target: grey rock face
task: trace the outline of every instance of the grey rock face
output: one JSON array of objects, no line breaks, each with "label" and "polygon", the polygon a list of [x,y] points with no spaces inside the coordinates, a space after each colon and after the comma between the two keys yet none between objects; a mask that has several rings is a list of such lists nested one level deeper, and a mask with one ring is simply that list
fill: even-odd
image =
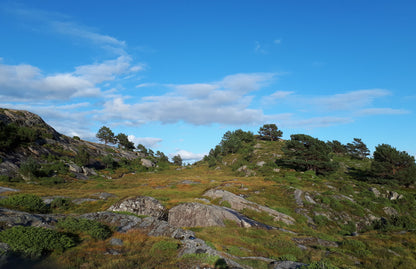
[{"label": "grey rock face", "polygon": [[93,196],[98,198],[99,199],[103,200],[107,200],[107,199],[112,197],[116,197],[116,195],[110,193],[104,192],[98,192],[100,193],[96,193],[91,196]]},{"label": "grey rock face", "polygon": [[274,227],[268,226],[250,219],[234,210],[229,208],[211,205],[207,205],[198,203],[184,203],[186,204],[181,204],[170,209],[168,219],[170,225],[177,227],[198,227],[221,226],[225,226],[225,220],[229,220],[235,222],[242,227],[259,227],[269,229],[274,229]]},{"label": "grey rock face", "polygon": [[155,198],[144,196],[140,196],[133,198],[129,198],[113,205],[107,211],[119,211],[130,212],[138,215],[142,215],[155,217],[159,219],[166,219],[167,211],[165,207],[157,200]]},{"label": "grey rock face", "polygon": [[20,190],[11,188],[4,187],[0,187],[0,193],[12,191],[14,192],[18,192]]},{"label": "grey rock face", "polygon": [[55,215],[43,214],[32,214],[25,212],[17,211],[4,208],[0,208],[0,223],[3,223],[4,226],[11,227],[20,225],[21,226],[33,226],[40,227],[51,228],[54,223],[56,223],[59,217]]},{"label": "grey rock face", "polygon": [[141,161],[142,165],[148,168],[154,167],[155,165],[153,162],[147,159],[142,158]]},{"label": "grey rock face", "polygon": [[386,215],[391,216],[398,215],[397,209],[396,211],[394,208],[390,207],[384,207],[383,210],[384,211]]},{"label": "grey rock face", "polygon": [[113,246],[122,246],[123,244],[123,240],[122,240],[118,238],[111,238],[110,242],[109,243]]},{"label": "grey rock face", "polygon": [[247,200],[244,198],[227,191],[211,189],[207,191],[204,195],[213,199],[219,198],[227,202],[231,205],[231,208],[239,211],[244,209],[248,209],[253,210],[259,212],[264,212],[268,214],[274,218],[274,221],[281,221],[288,225],[294,224],[295,220],[291,217],[287,215],[274,210]]},{"label": "grey rock face", "polygon": [[83,172],[82,168],[77,165],[73,163],[69,163],[68,166],[70,172],[78,173],[82,173]]}]

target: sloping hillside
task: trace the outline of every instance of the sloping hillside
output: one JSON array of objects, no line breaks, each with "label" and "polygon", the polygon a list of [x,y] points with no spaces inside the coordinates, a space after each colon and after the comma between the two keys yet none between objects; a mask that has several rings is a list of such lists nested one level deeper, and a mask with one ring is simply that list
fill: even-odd
[{"label": "sloping hillside", "polygon": [[[282,164],[286,158],[285,147],[288,141],[266,141],[246,137],[244,142],[229,151],[216,148],[202,161],[191,166],[181,167],[170,165],[158,170],[144,170],[140,161],[99,170],[99,176],[84,180],[73,179],[51,184],[31,184],[37,180],[20,181],[6,180],[0,183],[3,198],[0,202],[0,238],[6,245],[0,245],[2,261],[9,266],[22,262],[27,266],[52,266],[56,268],[186,268],[257,268],[299,268],[304,265],[310,268],[416,268],[416,193],[414,185],[401,185],[394,182],[380,184],[369,181],[367,175],[373,160],[366,158],[357,159],[345,154],[330,154],[330,162],[336,163],[335,170],[324,174],[311,170],[301,171]],[[28,256],[26,249],[19,249],[8,239],[13,230],[14,239],[21,232],[10,228],[24,225],[56,230],[64,235],[71,234],[78,240],[53,251],[43,246],[42,258],[13,260],[11,252]],[[10,156],[21,155],[42,160],[42,155],[33,153],[30,146],[62,159],[67,163],[73,159],[78,146],[97,147],[89,153],[100,161],[100,154],[108,154],[108,147],[65,137],[58,134],[58,138],[39,138],[45,141],[23,142],[12,150],[2,152],[3,162],[12,162]],[[68,154],[58,154],[49,148],[54,143],[67,144]],[[98,231],[102,238],[78,227],[84,225]],[[111,228],[111,234],[97,224],[87,221],[98,221]],[[112,153],[122,154],[113,148]],[[74,174],[65,174],[70,179]]]},{"label": "sloping hillside", "polygon": [[[97,169],[104,168],[105,164],[102,158],[110,154],[117,160],[123,159],[132,160],[138,157],[137,153],[120,149],[105,145],[68,137],[57,132],[37,115],[27,111],[8,109],[0,109],[0,174],[12,177],[25,176],[20,172],[21,165],[33,160],[36,163],[46,166],[58,166],[62,162],[80,177],[86,178],[80,174],[88,175],[92,171],[88,169]],[[50,176],[49,172],[44,176]],[[82,170],[83,165],[86,168]]]}]

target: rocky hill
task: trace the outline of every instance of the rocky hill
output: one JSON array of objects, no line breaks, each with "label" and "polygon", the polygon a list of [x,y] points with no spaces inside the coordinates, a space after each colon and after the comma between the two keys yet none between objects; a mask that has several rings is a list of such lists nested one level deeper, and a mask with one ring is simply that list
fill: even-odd
[{"label": "rocky hill", "polygon": [[[32,113],[12,110],[2,110],[1,115],[3,133],[17,132],[17,140],[2,140],[0,196],[0,267],[11,268],[131,268],[305,268],[416,268],[416,192],[413,181],[373,180],[370,173],[374,159],[352,157],[348,154],[329,152],[323,161],[331,163],[329,171],[298,168],[291,163],[286,165],[288,140],[267,141],[241,131],[235,132],[243,138],[237,147],[223,141],[202,161],[191,166],[181,167],[168,164],[162,168],[144,168],[142,156],[111,147],[66,137],[59,134]],[[24,169],[30,159],[37,161],[39,173],[28,177]],[[38,242],[35,235],[46,230],[49,240]],[[110,155],[118,165],[106,166],[105,157]],[[91,168],[98,176],[84,176]],[[31,133],[26,127],[40,132]],[[24,179],[18,180],[20,174]]]},{"label": "rocky hill", "polygon": [[99,169],[105,167],[102,158],[110,154],[116,161],[123,159],[132,160],[139,157],[137,153],[120,149],[105,145],[68,137],[59,133],[50,126],[44,122],[42,118],[37,115],[27,111],[8,109],[0,109],[0,128],[1,132],[0,153],[0,174],[10,176],[8,177],[24,176],[19,171],[20,166],[29,160],[33,160],[40,164],[46,164],[57,160],[63,161],[68,168],[80,178],[84,178],[91,174],[95,174],[91,169]]}]

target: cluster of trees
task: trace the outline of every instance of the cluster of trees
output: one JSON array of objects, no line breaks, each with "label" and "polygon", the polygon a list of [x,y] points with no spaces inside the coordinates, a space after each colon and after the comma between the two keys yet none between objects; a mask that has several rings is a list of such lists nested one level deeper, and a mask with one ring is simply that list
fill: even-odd
[{"label": "cluster of trees", "polygon": [[114,144],[118,144],[119,146],[120,147],[125,149],[126,150],[134,150],[135,148],[134,143],[128,140],[128,136],[127,135],[123,133],[119,133],[118,135],[115,135],[111,129],[108,127],[105,126],[101,127],[96,135],[96,137],[107,145],[109,143]]},{"label": "cluster of trees", "polygon": [[[160,151],[156,151],[156,153],[151,149],[146,148],[143,144],[138,144],[136,148],[133,142],[129,141],[127,135],[123,133],[116,135],[113,132],[109,127],[104,126],[99,129],[96,135],[98,139],[106,144],[110,143],[111,144],[118,144],[119,147],[131,151],[136,150],[144,156],[158,163],[169,163],[169,158],[164,153]],[[178,154],[172,158],[173,164],[175,165],[182,166],[183,162],[182,157]],[[112,161],[108,158],[104,160],[108,163],[112,163]]]},{"label": "cluster of trees", "polygon": [[[336,155],[344,156],[359,160],[367,159],[370,155],[370,151],[364,142],[359,138],[354,138],[352,142],[345,145],[336,140],[325,142],[305,134],[293,134],[290,140],[286,140],[282,148],[284,156],[276,161],[277,165],[288,167],[300,171],[305,171],[309,170],[313,171],[317,174],[325,175],[336,171],[340,165],[332,159]],[[371,167],[366,175],[365,180],[370,180],[381,183],[384,182],[389,182],[406,185],[412,184],[416,182],[416,167],[415,158],[404,151],[399,151],[390,145],[384,144],[376,146],[371,163]],[[240,129],[233,131],[227,131],[223,136],[221,142],[204,157],[204,161],[208,162],[210,167],[215,166],[225,155],[235,153],[241,153],[243,157],[248,161],[252,155],[253,147],[256,138],[261,140],[272,141],[277,141],[282,137],[283,132],[279,130],[275,124],[266,124],[259,128],[259,135],[255,136],[252,132],[246,132]]]},{"label": "cluster of trees", "polygon": [[0,122],[0,150],[4,151],[13,149],[24,143],[30,143],[35,141],[41,138],[41,133],[38,129],[34,128],[24,127],[26,126],[20,126],[14,123],[7,124],[1,121]]}]

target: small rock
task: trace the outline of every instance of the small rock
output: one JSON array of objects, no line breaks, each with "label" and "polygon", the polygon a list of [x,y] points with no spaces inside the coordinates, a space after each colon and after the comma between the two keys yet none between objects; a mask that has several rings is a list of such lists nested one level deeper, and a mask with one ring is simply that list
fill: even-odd
[{"label": "small rock", "polygon": [[282,170],[278,168],[274,168],[273,171],[277,173],[281,171]]},{"label": "small rock", "polygon": [[303,202],[301,197],[303,192],[301,191],[303,190],[296,189],[294,192],[294,197],[297,205],[301,207],[303,207]]},{"label": "small rock", "polygon": [[107,200],[107,199],[112,197],[116,197],[116,195],[110,193],[104,192],[98,192],[100,193],[96,193],[91,196],[96,197],[102,200]]},{"label": "small rock", "polygon": [[148,168],[154,167],[155,165],[153,162],[147,159],[142,158],[141,161],[142,165]]},{"label": "small rock", "polygon": [[143,196],[136,196],[138,197],[130,198],[126,199],[111,206],[108,210],[111,211],[119,211],[130,212],[139,215],[143,215],[155,217],[161,219],[166,219],[166,208],[156,199],[151,197]]},{"label": "small rock", "polygon": [[316,204],[317,203],[313,200],[309,194],[310,193],[305,193],[305,200],[310,203],[312,204]]},{"label": "small rock", "polygon": [[259,161],[261,162],[257,162],[256,165],[260,167],[262,167],[267,163],[264,161]]},{"label": "small rock", "polygon": [[370,188],[369,190],[373,192],[374,196],[377,198],[379,198],[381,195],[380,191],[376,188],[374,187]]},{"label": "small rock", "polygon": [[398,215],[398,213],[394,208],[390,207],[384,207],[383,210],[384,211],[386,215],[391,216]]},{"label": "small rock", "polygon": [[78,198],[71,201],[74,203],[79,205],[85,202],[92,202],[97,201],[97,199],[87,198]]},{"label": "small rock", "polygon": [[393,200],[397,200],[398,199],[400,195],[396,192],[394,191],[390,191],[388,197],[389,199],[393,201]]},{"label": "small rock", "polygon": [[122,246],[123,244],[123,240],[122,240],[118,238],[112,238],[109,243],[114,246]]},{"label": "small rock", "polygon": [[96,176],[98,175],[94,169],[92,168],[83,167],[81,168],[84,175],[87,176]]},{"label": "small rock", "polygon": [[77,165],[73,163],[69,163],[68,165],[69,169],[70,172],[79,173],[83,173],[83,172],[82,168]]}]

